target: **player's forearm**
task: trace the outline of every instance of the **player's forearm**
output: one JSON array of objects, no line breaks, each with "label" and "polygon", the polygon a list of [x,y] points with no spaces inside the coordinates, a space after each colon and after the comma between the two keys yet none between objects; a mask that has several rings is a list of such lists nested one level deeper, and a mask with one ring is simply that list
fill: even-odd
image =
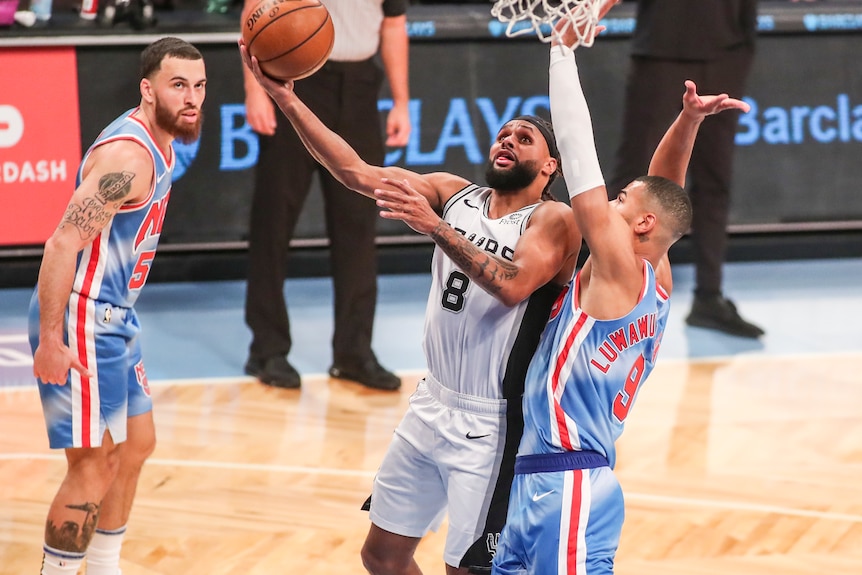
[{"label": "player's forearm", "polygon": [[590,113],[579,79],[574,53],[569,49],[554,45],[551,51],[549,91],[551,112],[555,135],[562,161],[562,168],[570,198],[605,184],[596,152]]},{"label": "player's forearm", "polygon": [[74,272],[77,253],[52,237],[46,243],[38,278],[38,297],[40,313],[40,342],[52,341],[62,343],[64,336],[65,316],[74,280]]},{"label": "player's forearm", "polygon": [[380,54],[392,97],[395,106],[407,106],[409,102],[409,40],[406,29],[406,14],[401,16],[384,18],[381,31],[381,39]]},{"label": "player's forearm", "polygon": [[309,108],[292,92],[279,92],[275,98],[278,106],[283,111],[308,151],[316,161],[326,168],[334,177],[347,187],[369,197],[373,197],[373,187],[368,178],[363,177],[367,165],[349,144],[340,136],[325,126]]},{"label": "player's forearm", "polygon": [[704,118],[687,115],[683,112],[676,119],[663,137],[653,155],[649,168],[649,175],[662,176],[675,182],[682,187],[685,187],[686,173],[698,130]]},{"label": "player's forearm", "polygon": [[447,223],[441,219],[436,227],[428,234],[446,255],[472,280],[478,284],[486,291],[506,305],[515,305],[525,298],[526,294],[518,293],[517,281],[519,274],[519,267],[511,262],[495,256],[477,247]]}]

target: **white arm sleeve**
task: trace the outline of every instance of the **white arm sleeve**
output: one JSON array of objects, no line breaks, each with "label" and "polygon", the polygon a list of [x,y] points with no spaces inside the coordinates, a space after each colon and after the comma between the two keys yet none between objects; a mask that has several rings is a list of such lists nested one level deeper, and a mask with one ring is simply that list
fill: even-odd
[{"label": "white arm sleeve", "polygon": [[549,90],[551,114],[555,136],[562,161],[562,169],[570,198],[591,189],[605,184],[596,152],[594,138],[589,109],[580,84],[573,50],[559,46],[553,46],[550,51]]}]

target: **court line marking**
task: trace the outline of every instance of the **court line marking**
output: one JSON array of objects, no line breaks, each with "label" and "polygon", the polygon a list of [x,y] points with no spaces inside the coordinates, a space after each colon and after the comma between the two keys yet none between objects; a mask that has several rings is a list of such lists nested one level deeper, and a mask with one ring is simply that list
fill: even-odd
[{"label": "court line marking", "polygon": [[677,506],[694,507],[705,507],[719,509],[729,509],[762,513],[841,521],[856,523],[862,523],[862,516],[830,512],[825,512],[768,505],[736,501],[726,501],[679,497],[639,493],[624,493],[625,499],[646,502],[660,503]]},{"label": "court line marking", "polygon": [[[253,471],[294,474],[311,474],[350,477],[373,478],[377,471],[355,470],[271,464],[263,464],[234,462],[200,461],[152,458],[147,460],[146,465],[153,465],[169,467],[202,468],[228,470]],[[65,462],[65,456],[57,454],[23,453],[15,454],[0,454],[0,461],[36,460],[55,461]]]},{"label": "court line marking", "polygon": [[[731,354],[722,356],[691,358],[659,358],[657,366],[667,365],[717,363],[730,363],[760,361],[796,360],[814,359],[845,358],[852,359],[861,355],[861,351],[849,350],[847,351],[780,354]],[[205,385],[244,384],[258,381],[254,378],[242,374],[234,376],[155,380],[149,382],[150,386],[189,385]],[[424,368],[417,368],[394,371],[399,377],[420,379],[428,371]],[[0,392],[36,389],[34,380],[32,384],[12,385],[0,385]],[[304,380],[329,379],[329,375],[325,373],[309,373],[301,375]],[[3,337],[18,337],[16,336],[0,336],[0,344]]]},{"label": "court line marking", "polygon": [[[186,386],[201,385],[214,385],[245,384],[258,383],[257,379],[251,376],[241,375],[231,376],[159,380],[149,381],[150,387]],[[421,370],[394,370],[397,375],[409,383],[414,377],[417,383],[428,371],[422,368]],[[37,390],[35,378],[32,382],[18,385],[0,385],[0,393],[16,391]],[[303,382],[307,384],[320,381],[325,382],[332,378],[326,373],[308,373],[302,375]]]},{"label": "court line marking", "polygon": [[[785,507],[737,501],[714,500],[627,492],[624,497],[630,501],[649,502],[675,506],[743,511],[837,521],[862,524],[862,515],[856,515]],[[275,473],[323,475],[343,477],[373,478],[377,471],[353,470],[269,464],[207,461],[195,461],[154,458],[147,460],[145,465],[156,466],[217,469],[224,470],[259,471]],[[17,454],[0,454],[0,461],[32,460],[65,461],[65,457],[61,455],[25,453]]]}]

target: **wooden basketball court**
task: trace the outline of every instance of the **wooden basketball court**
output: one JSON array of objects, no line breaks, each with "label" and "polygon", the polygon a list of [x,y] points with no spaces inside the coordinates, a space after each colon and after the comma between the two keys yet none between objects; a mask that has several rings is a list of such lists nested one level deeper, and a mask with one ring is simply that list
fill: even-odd
[{"label": "wooden basketball court", "polygon": [[[661,360],[640,395],[620,441],[617,472],[626,495],[627,515],[615,571],[621,575],[809,575],[862,574],[862,383],[859,354],[778,357],[737,357],[713,361]],[[244,377],[235,381],[166,383],[153,386],[159,447],[144,470],[123,553],[123,575],[241,575],[364,573],[358,554],[368,527],[367,513],[359,510],[419,373],[405,376],[404,390],[394,394],[372,391],[343,381],[306,378],[301,392],[270,389]],[[66,468],[60,453],[48,450],[36,388],[0,391],[0,493],[0,574],[37,573],[46,511]],[[425,572],[441,574],[445,526],[421,544],[416,558]]]}]

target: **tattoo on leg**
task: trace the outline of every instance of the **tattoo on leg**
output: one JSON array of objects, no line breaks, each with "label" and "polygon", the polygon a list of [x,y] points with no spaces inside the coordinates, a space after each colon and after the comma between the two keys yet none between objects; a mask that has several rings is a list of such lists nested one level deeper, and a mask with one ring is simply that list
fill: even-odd
[{"label": "tattoo on leg", "polygon": [[49,518],[46,524],[46,543],[51,547],[60,550],[82,553],[87,549],[98,522],[100,506],[94,503],[85,503],[78,505],[66,505],[68,509],[84,511],[86,514],[83,521],[79,524],[73,521],[67,521],[58,527]]}]

